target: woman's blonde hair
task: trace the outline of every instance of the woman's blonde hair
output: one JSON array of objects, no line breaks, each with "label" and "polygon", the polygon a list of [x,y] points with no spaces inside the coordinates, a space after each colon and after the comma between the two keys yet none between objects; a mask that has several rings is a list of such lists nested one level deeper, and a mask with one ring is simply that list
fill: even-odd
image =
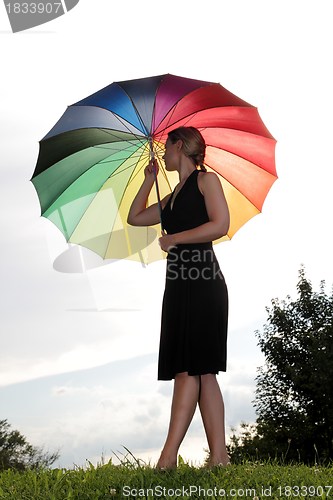
[{"label": "woman's blonde hair", "polygon": [[172,143],[175,144],[179,140],[183,142],[182,149],[184,153],[187,157],[191,158],[196,166],[200,166],[201,170],[206,171],[204,164],[205,153],[206,147],[205,141],[202,135],[199,130],[193,127],[184,127],[184,126],[173,130],[167,134]]}]

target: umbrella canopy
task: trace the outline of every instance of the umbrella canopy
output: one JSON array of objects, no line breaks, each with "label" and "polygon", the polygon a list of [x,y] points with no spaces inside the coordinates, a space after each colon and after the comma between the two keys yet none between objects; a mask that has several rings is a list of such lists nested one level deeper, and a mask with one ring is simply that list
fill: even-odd
[{"label": "umbrella canopy", "polygon": [[[68,107],[62,117],[41,141],[37,163],[31,180],[35,187],[41,204],[41,215],[52,221],[63,233],[67,241],[87,247],[106,259],[130,258],[146,263],[162,258],[164,254],[157,243],[160,232],[160,226],[146,228],[130,227],[126,221],[130,205],[143,181],[145,168],[153,152],[159,164],[158,186],[161,198],[172,191],[178,180],[177,172],[166,172],[162,158],[168,132],[179,126],[193,126],[199,129],[207,143],[205,167],[219,175],[227,200],[231,218],[229,232],[223,239],[230,239],[243,224],[260,212],[268,192],[277,177],[275,166],[275,140],[264,125],[256,108],[233,94],[217,83],[195,80],[168,74],[158,76],[114,83]],[[152,190],[148,204],[157,202],[157,190]]]}]

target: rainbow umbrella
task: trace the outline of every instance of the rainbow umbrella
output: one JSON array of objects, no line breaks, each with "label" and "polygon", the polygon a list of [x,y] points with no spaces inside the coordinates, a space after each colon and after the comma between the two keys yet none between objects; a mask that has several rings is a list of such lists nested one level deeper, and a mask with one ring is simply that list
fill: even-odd
[{"label": "rainbow umbrella", "polygon": [[145,228],[128,226],[126,221],[130,205],[144,178],[144,169],[151,157],[155,156],[159,164],[158,183],[150,195],[149,204],[154,203],[172,191],[179,179],[175,172],[166,172],[162,158],[168,132],[179,126],[194,126],[200,130],[207,144],[205,163],[207,170],[217,173],[221,181],[228,203],[231,219],[228,235],[221,239],[229,239],[251,218],[261,212],[264,200],[277,177],[275,166],[275,140],[264,125],[256,108],[233,94],[217,83],[202,81],[167,74],[152,77],[114,83],[68,107],[58,122],[40,142],[40,150],[32,181],[36,189],[41,207],[41,215],[53,222],[63,233],[67,241],[87,247],[105,259],[131,258],[146,263],[162,258],[164,254],[158,244],[160,226]]}]

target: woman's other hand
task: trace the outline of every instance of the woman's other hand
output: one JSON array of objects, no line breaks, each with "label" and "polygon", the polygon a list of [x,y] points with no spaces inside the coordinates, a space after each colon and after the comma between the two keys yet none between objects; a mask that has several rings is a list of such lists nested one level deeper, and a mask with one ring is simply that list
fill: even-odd
[{"label": "woman's other hand", "polygon": [[170,252],[171,249],[176,246],[176,242],[175,235],[171,234],[170,235],[168,234],[164,231],[162,231],[162,235],[159,239],[159,244],[162,250],[166,252]]}]

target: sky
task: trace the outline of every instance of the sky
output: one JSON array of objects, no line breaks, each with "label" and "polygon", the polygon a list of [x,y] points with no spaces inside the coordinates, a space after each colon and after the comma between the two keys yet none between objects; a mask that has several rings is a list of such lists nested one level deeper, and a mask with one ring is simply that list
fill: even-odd
[{"label": "sky", "polygon": [[[58,228],[41,216],[38,198],[30,180],[38,157],[39,141],[49,131],[68,106],[115,81],[171,73],[181,76],[216,82],[257,107],[265,124],[277,140],[276,159],[278,177],[264,204],[263,213],[251,220],[229,241],[214,247],[228,285],[230,301],[228,371],[217,376],[225,399],[227,435],[243,421],[252,423],[256,417],[253,405],[256,371],[264,362],[254,332],[265,324],[271,299],[295,296],[299,270],[302,264],[315,289],[323,279],[329,290],[333,282],[331,229],[333,168],[331,155],[333,78],[330,66],[333,35],[331,28],[331,1],[209,0],[201,4],[187,0],[162,2],[145,1],[112,2],[108,0],[82,0],[70,12],[49,23],[13,35],[2,3],[0,7],[0,42],[1,46],[0,113],[0,232],[0,416],[25,435],[32,444],[61,452],[56,465],[67,467],[110,459],[125,453],[124,446],[144,461],[156,462],[165,439],[169,418],[173,381],[156,381],[161,305],[164,286],[165,260],[145,266],[125,260],[106,264],[86,250],[68,246]],[[204,459],[207,443],[198,411],[179,452],[190,463],[199,464]]]}]

